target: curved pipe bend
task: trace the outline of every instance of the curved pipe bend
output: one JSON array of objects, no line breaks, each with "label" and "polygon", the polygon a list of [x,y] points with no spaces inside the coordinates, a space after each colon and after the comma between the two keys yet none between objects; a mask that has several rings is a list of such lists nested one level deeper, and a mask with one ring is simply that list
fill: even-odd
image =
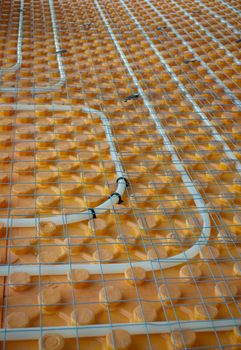
[{"label": "curved pipe bend", "polygon": [[[43,87],[36,87],[28,89],[21,89],[23,91],[34,93],[42,93],[55,91],[62,87],[66,81],[66,77],[63,65],[59,44],[58,39],[55,14],[53,0],[49,0],[50,14],[51,12],[52,27],[54,38],[56,52],[59,72],[60,72],[60,78],[58,82],[51,86]],[[17,56],[18,54],[17,62],[14,66],[10,67],[11,70],[5,68],[4,72],[8,71],[14,71],[20,68],[22,61],[22,38],[23,16],[23,11],[21,11],[20,16],[21,21],[19,22],[18,43]],[[0,87],[0,92],[16,93],[20,90],[15,88],[7,87]],[[21,6],[22,10],[23,10],[23,3]],[[23,2],[24,4],[24,0],[20,0]]]},{"label": "curved pipe bend", "polygon": [[[204,212],[202,208],[206,208],[204,201],[181,164],[158,119],[148,100],[139,84],[110,27],[97,1],[95,0],[96,5],[120,54],[148,109],[156,125],[159,132],[163,137],[165,145],[171,154],[173,162],[177,169],[180,173],[183,181],[193,198],[203,221],[203,226],[202,233],[196,243],[190,248],[187,251],[167,259],[159,259],[152,261],[132,263],[132,266],[142,266],[148,270],[167,268],[181,263],[190,259],[196,255],[208,241],[210,233],[210,222],[208,213]],[[164,322],[142,323],[112,324],[112,328],[117,329],[124,329],[133,334],[147,334],[164,333],[176,330],[191,329],[195,331],[229,330],[236,326],[241,324],[241,320],[230,320],[187,321],[175,322]],[[99,336],[103,336],[110,332],[110,325],[102,325],[94,326],[71,327],[30,328],[14,329],[0,329],[0,339],[7,340],[20,340],[39,339],[41,335],[55,332],[59,332],[66,338]],[[62,274],[68,272],[70,268],[79,268],[84,264],[76,264],[66,265],[42,265],[38,266],[32,265],[1,266],[0,271],[2,275],[7,275],[14,270],[25,271],[26,267],[29,273],[34,274]],[[125,268],[130,266],[129,262],[128,264],[112,264],[94,265],[86,264],[86,268],[92,273],[122,273]],[[117,161],[118,157],[113,142],[110,127],[106,118],[104,125],[106,129],[106,135],[110,146],[112,158],[116,160],[115,164],[117,173],[121,176],[123,175],[121,164]],[[106,206],[114,204],[112,202],[118,199],[114,197],[96,208],[105,210]],[[68,215],[68,222],[76,222],[71,220],[87,215],[87,213]],[[121,194],[124,192],[126,184],[121,182],[118,186],[117,191]],[[103,122],[105,118],[102,112],[98,112]],[[23,225],[18,226],[19,221],[14,222],[19,228]],[[83,107],[83,110],[90,111],[90,109]],[[33,219],[23,219],[27,221]]]},{"label": "curved pipe bend", "polygon": [[[95,1],[96,5],[116,47],[120,55],[140,94],[143,98],[145,104],[156,126],[159,133],[163,138],[165,146],[171,155],[173,163],[180,174],[183,182],[192,197],[202,219],[203,225],[201,235],[194,245],[185,251],[175,256],[164,259],[159,259],[132,263],[132,266],[140,266],[148,271],[168,268],[188,261],[198,254],[207,243],[210,235],[210,221],[205,202],[182,165],[160,122],[151,104],[140,85],[121,48],[118,43],[112,30],[101,8],[96,0]],[[16,265],[11,267],[11,272],[16,271],[25,271],[32,275],[36,275],[40,274],[44,275],[65,274],[72,268],[79,269],[83,268],[88,270],[91,274],[112,273],[122,273],[130,264],[128,263],[118,263],[114,264],[72,264],[44,265]],[[106,129],[106,136],[110,145],[112,158],[114,161],[118,175],[123,176],[123,174],[113,142],[110,128],[107,119],[101,112],[96,112],[100,114],[102,121]],[[90,212],[68,215],[66,222],[74,222],[90,218]],[[33,224],[37,223],[35,219],[25,219],[20,221],[15,218],[14,225],[26,226],[26,223]],[[115,199],[117,203],[117,198],[113,197],[95,209],[98,210],[105,210],[108,205],[112,206]],[[0,269],[0,275],[9,275],[9,266],[2,266]],[[125,185],[120,183],[121,188],[118,187],[117,191],[124,191]],[[90,111],[88,108],[82,107],[84,111]],[[55,217],[54,222],[60,219]],[[44,219],[49,221],[49,218]]]},{"label": "curved pipe bend", "polygon": [[[124,174],[122,166],[120,162],[119,157],[114,144],[113,138],[108,119],[106,117],[103,113],[93,109],[85,107],[81,107],[82,110],[87,113],[93,113],[100,115],[105,131],[107,141],[110,147],[110,151],[112,159],[115,165],[115,167],[117,178],[122,177],[124,178]],[[73,223],[78,222],[92,218],[93,215],[90,210],[89,210],[74,214],[70,214],[55,216],[41,218],[41,222],[46,222],[51,221],[58,225],[62,225],[66,223],[70,224]],[[35,227],[39,221],[35,218],[22,218],[5,219],[1,218],[0,223],[3,223],[7,227]],[[102,214],[113,207],[113,205],[118,203],[119,199],[118,195],[114,195],[108,199],[97,207],[93,208],[97,214]],[[127,185],[124,179],[120,179],[118,182],[117,188],[115,192],[119,193],[122,196],[124,192]]]},{"label": "curved pipe bend", "polygon": [[[1,75],[5,73],[14,72],[20,68],[22,61],[22,40],[23,24],[23,20],[24,4],[24,0],[21,0],[20,3],[20,10],[19,23],[18,34],[17,53],[17,62],[13,65],[9,67],[2,68],[0,71],[0,77],[1,79]],[[0,91],[2,91],[1,89],[0,87]]]}]

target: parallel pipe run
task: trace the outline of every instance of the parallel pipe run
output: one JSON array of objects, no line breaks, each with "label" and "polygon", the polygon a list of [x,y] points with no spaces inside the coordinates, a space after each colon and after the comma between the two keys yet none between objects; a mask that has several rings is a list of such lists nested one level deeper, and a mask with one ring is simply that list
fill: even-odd
[{"label": "parallel pipe run", "polygon": [[[110,151],[112,159],[115,165],[116,174],[117,178],[123,177],[124,178],[124,174],[122,166],[120,162],[118,154],[115,147],[113,139],[112,134],[108,120],[103,113],[94,109],[89,108],[81,106],[81,109],[87,113],[98,114],[102,121],[105,131],[107,141],[110,147]],[[70,214],[55,216],[41,218],[41,222],[46,222],[51,221],[58,225],[69,224],[82,221],[92,219],[93,215],[90,210],[88,210],[75,214]],[[38,218],[12,218],[14,219],[6,218],[7,219],[1,218],[0,223],[2,223],[7,227],[35,227],[38,222]],[[97,207],[93,208],[96,214],[103,214],[108,210],[113,208],[113,205],[118,203],[119,199],[118,195],[114,195],[108,199]],[[116,192],[121,196],[122,196],[124,192],[127,185],[124,179],[120,179],[117,186]]]},{"label": "parallel pipe run", "polygon": [[[94,1],[96,5],[116,47],[136,86],[152,118],[155,123],[159,133],[163,138],[165,146],[172,156],[172,160],[176,168],[180,173],[183,182],[191,195],[203,221],[203,226],[201,235],[194,245],[182,253],[167,259],[158,259],[151,261],[136,262],[131,265],[135,266],[140,266],[147,270],[157,270],[171,267],[187,261],[197,255],[207,243],[210,235],[210,221],[207,209],[202,197],[195,187],[192,181],[186,172],[179,159],[162,126],[159,121],[157,116],[149,101],[139,83],[122,50],[116,39],[114,34],[97,1]],[[10,272],[19,271],[26,271],[32,275],[65,274],[72,268],[87,268],[92,274],[111,273],[119,273],[124,271],[129,265],[129,263],[119,263],[117,264],[72,264],[50,265],[27,265],[3,266],[0,267],[0,275],[7,276]],[[118,177],[123,177],[123,173],[113,141],[110,128],[107,120],[103,113],[82,106],[82,111],[93,113],[99,113],[105,128],[107,140],[110,146],[111,156],[115,163],[116,170]],[[88,211],[81,213],[67,215],[61,218],[56,216],[42,219],[43,221],[47,221],[51,220],[57,224],[66,223],[71,223],[83,220],[88,220],[92,214]],[[4,224],[11,227],[26,227],[35,226],[37,222],[35,218],[30,219],[20,219],[4,220]],[[94,210],[97,212],[104,212],[110,208],[119,200],[118,196],[113,196]],[[126,186],[125,180],[121,180],[118,184],[117,192],[122,196]]]},{"label": "parallel pipe run", "polygon": [[[168,64],[160,54],[158,50],[151,40],[145,32],[141,26],[143,33],[147,39],[150,45],[160,59],[163,64],[168,72],[172,77],[172,78],[177,84],[180,89],[193,106],[196,113],[200,115],[205,124],[208,126],[211,131],[212,135],[217,141],[222,143],[225,153],[229,159],[236,162],[236,168],[238,172],[241,172],[241,163],[227,144],[223,139],[211,122],[206,116],[202,110],[194,100],[187,90],[182,82],[178,79],[177,75],[173,72],[171,68]],[[172,28],[172,30],[182,41],[193,54],[195,58],[200,60],[198,55],[195,52],[189,45],[179,34],[171,25],[169,21],[165,19],[159,11],[152,4],[149,0],[145,0],[152,9],[164,20],[166,24]],[[199,61],[208,69],[209,73],[214,74],[203,61]],[[240,101],[235,97],[237,104],[241,105]],[[127,7],[124,3],[124,7],[128,8]],[[216,77],[218,80],[220,78]],[[219,82],[223,85],[221,81]]]},{"label": "parallel pipe run", "polygon": [[227,2],[228,1],[219,0],[217,1],[224,5],[228,7],[228,8],[236,13],[236,14],[241,15],[241,11],[238,10]]},{"label": "parallel pipe run", "polygon": [[4,341],[7,340],[11,341],[20,340],[39,340],[43,335],[56,333],[61,335],[65,338],[76,338],[99,337],[107,335],[112,330],[121,329],[127,331],[132,335],[169,333],[175,331],[191,330],[195,332],[228,331],[241,325],[241,321],[240,317],[235,319],[228,319],[195,321],[176,321],[144,323],[111,323],[111,329],[109,324],[102,324],[81,326],[63,327],[36,327],[28,328],[6,329],[0,329],[0,339]]},{"label": "parallel pipe run", "polygon": [[[20,68],[22,61],[22,39],[23,25],[24,7],[24,0],[21,0],[20,3],[20,7],[19,24],[18,33],[17,52],[17,62],[13,65],[9,67],[2,68],[0,71],[0,80],[3,73],[14,72]],[[0,91],[2,91],[1,89],[0,87]]]},{"label": "parallel pipe run", "polygon": [[[171,154],[173,162],[177,170],[180,171],[183,182],[193,198],[203,221],[203,229],[200,237],[194,245],[187,251],[167,259],[159,259],[142,262],[134,262],[131,266],[142,266],[147,270],[156,270],[162,268],[166,268],[177,265],[190,259],[196,255],[205,245],[209,239],[210,231],[210,222],[208,212],[203,211],[203,207],[207,210],[205,203],[189,177],[176,154],[172,145],[169,141],[150,103],[140,85],[113,33],[106,18],[97,1],[95,3],[120,55],[141,95],[148,110],[157,127],[159,134],[164,138],[164,143]],[[231,319],[229,320],[195,321],[180,321],[144,323],[132,323],[112,324],[112,329],[123,329],[127,331],[131,334],[152,334],[167,333],[176,330],[183,330],[187,329],[199,332],[210,331],[214,330],[219,331],[229,330],[236,326],[241,326],[241,319]],[[58,333],[62,334],[65,338],[106,336],[110,331],[109,324],[100,324],[100,325],[65,327],[41,327],[10,329],[0,329],[0,340],[38,340],[43,334]],[[38,265],[20,265],[0,267],[0,274],[7,276],[9,272],[20,271],[25,271],[31,274],[52,275],[65,274],[72,268],[84,268],[88,269],[90,273],[119,273],[129,266],[129,262],[119,264],[88,264]],[[111,156],[115,164],[116,172],[119,177],[123,177],[123,170],[118,158],[118,155],[115,148],[109,123],[103,113],[86,107],[80,107],[85,113],[95,113],[99,114],[105,128],[107,141],[109,143]],[[51,91],[63,85],[65,79],[65,75],[62,63],[61,54],[57,54],[58,64],[61,78],[59,82],[51,87],[31,89],[34,92],[44,92]],[[0,219],[6,226],[25,227],[36,226],[36,219],[13,219],[10,221],[6,219]],[[89,219],[91,215],[89,211],[81,213],[66,215],[64,221],[68,223]],[[104,212],[110,208],[119,200],[118,196],[114,196],[95,208],[96,212]],[[55,24],[55,16],[52,0],[49,0],[56,50],[57,53],[59,50],[57,34]],[[123,195],[126,185],[125,180],[119,180],[116,192]],[[46,222],[50,220],[58,224],[63,224],[63,218],[55,217],[41,219]],[[15,89],[9,90],[4,90],[0,89],[0,91],[15,91]]]},{"label": "parallel pipe run", "polygon": [[[148,0],[144,0],[153,10],[166,24],[167,26],[171,28],[172,32],[178,37],[198,61],[206,68],[208,72],[215,80],[224,90],[224,91],[232,100],[235,105],[240,106],[241,106],[241,102],[233,93],[223,82],[207,64],[200,57],[193,49],[188,43],[178,32],[165,17],[166,16],[163,16],[161,12],[157,10],[155,6]],[[188,93],[189,97],[188,97],[192,104],[195,105],[195,109],[197,107],[199,111],[198,113],[203,117],[204,116],[208,121],[208,119],[199,107],[193,100],[192,96],[186,91],[186,93]],[[185,88],[183,84],[180,82],[181,85]]]},{"label": "parallel pipe run", "polygon": [[[208,213],[208,210],[202,197],[198,191],[182,165],[173,147],[165,133],[165,131],[160,122],[157,116],[155,111],[145,93],[140,85],[138,80],[116,38],[97,0],[93,0],[98,10],[119,53],[133,81],[137,88],[140,95],[143,99],[145,105],[149,112],[151,117],[155,123],[158,131],[160,135],[163,139],[164,144],[171,155],[174,164],[176,168],[180,173],[183,182],[187,189],[191,195],[198,210],[203,222],[203,227],[202,232],[199,238],[193,246],[184,252],[168,259],[163,263],[162,268],[165,268],[178,265],[182,261],[186,261],[192,258],[197,255],[200,250],[204,247],[208,240],[210,235],[210,221]],[[139,265],[146,268],[151,263],[143,262]],[[161,260],[157,260],[157,267],[159,270]],[[138,22],[138,27],[142,29]]]},{"label": "parallel pipe run", "polygon": [[[27,91],[33,93],[41,93],[55,91],[62,87],[66,81],[66,77],[64,69],[61,55],[61,51],[59,45],[56,22],[53,0],[49,0],[50,14],[51,12],[52,27],[57,58],[58,65],[58,69],[60,73],[60,78],[58,82],[51,86],[43,87],[25,88],[21,89],[21,91]],[[20,62],[19,63],[16,69],[19,69],[22,61],[22,25],[21,27],[21,31],[19,28],[18,37],[18,44],[17,57],[18,55],[17,62]],[[4,87],[0,87],[0,92],[18,93],[18,89],[9,87],[10,88]],[[20,16],[21,17],[23,22],[23,11],[20,11]]]},{"label": "parallel pipe run", "polygon": [[228,27],[234,34],[240,34],[240,30],[239,30],[236,28],[234,26],[221,16],[209,7],[204,4],[201,0],[192,0],[195,2],[193,3],[197,3],[201,8],[203,8],[222,23]]},{"label": "parallel pipe run", "polygon": [[[228,158],[235,161],[237,170],[241,173],[241,164],[232,151],[215,128],[210,121],[202,111],[201,109],[192,98],[192,97],[187,90],[182,82],[178,79],[177,75],[173,72],[171,68],[165,60],[161,55],[158,50],[137,20],[131,12],[125,3],[121,0],[120,1],[123,6],[129,14],[135,24],[145,37],[151,47],[155,53],[159,58],[161,63],[163,64],[165,68],[172,77],[172,78],[177,84],[180,89],[193,106],[195,111],[199,114],[206,125],[208,126],[212,133],[212,136],[218,141],[222,143],[224,151]],[[147,0],[145,1],[152,6],[152,4]]]},{"label": "parallel pipe run", "polygon": [[226,52],[227,56],[232,57],[232,58],[236,64],[240,64],[240,60],[238,59],[223,45],[222,44],[216,37],[203,26],[188,12],[182,7],[174,0],[170,0],[171,3],[175,5],[190,19],[203,31],[205,31],[206,35],[211,38],[214,42],[218,44],[220,48],[224,50]]}]

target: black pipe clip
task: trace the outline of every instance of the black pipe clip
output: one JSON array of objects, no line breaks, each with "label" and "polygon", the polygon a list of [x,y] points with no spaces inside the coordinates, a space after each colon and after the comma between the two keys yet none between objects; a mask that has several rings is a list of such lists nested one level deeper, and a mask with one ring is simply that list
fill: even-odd
[{"label": "black pipe clip", "polygon": [[117,204],[121,204],[123,201],[121,196],[118,192],[114,192],[110,195],[109,199],[110,198],[113,196],[118,196],[118,200],[119,199]]},{"label": "black pipe clip", "polygon": [[160,26],[156,29],[159,30],[163,30],[167,29],[167,26]]},{"label": "black pipe clip", "polygon": [[55,52],[56,54],[60,54],[67,53],[67,50],[65,49],[63,49]]},{"label": "black pipe clip", "polygon": [[133,94],[128,96],[123,100],[126,102],[130,100],[138,99],[137,98],[141,95],[139,93],[135,93]]},{"label": "black pipe clip", "polygon": [[182,61],[186,64],[194,62],[198,62],[197,61],[196,59],[189,59]]},{"label": "black pipe clip", "polygon": [[119,177],[119,179],[118,177],[116,181],[118,184],[119,180],[124,180],[126,184],[126,187],[129,187],[129,183],[127,179],[124,177]]},{"label": "black pipe clip", "polygon": [[92,208],[88,208],[88,211],[90,211],[92,215],[93,219],[96,219],[96,213],[94,209]]}]

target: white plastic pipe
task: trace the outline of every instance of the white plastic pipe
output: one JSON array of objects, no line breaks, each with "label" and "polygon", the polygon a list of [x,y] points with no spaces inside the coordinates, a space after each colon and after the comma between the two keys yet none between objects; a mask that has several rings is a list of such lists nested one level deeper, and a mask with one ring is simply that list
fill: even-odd
[{"label": "white plastic pipe", "polygon": [[[178,78],[176,74],[174,73],[169,65],[161,55],[156,47],[148,35],[143,28],[139,23],[136,18],[129,9],[127,5],[121,0],[120,1],[123,6],[129,14],[133,21],[146,39],[153,50],[160,60],[160,61],[171,76],[172,78],[177,84],[180,90],[182,91],[193,106],[196,113],[201,116],[203,121],[209,128],[213,137],[218,141],[222,143],[224,151],[228,158],[235,161],[236,167],[239,172],[241,171],[241,164],[232,151],[223,139],[211,122],[202,111],[201,109],[192,98],[192,97],[187,90],[182,82]],[[146,0],[147,3],[150,4],[149,0]]]},{"label": "white plastic pipe", "polygon": [[[157,126],[159,133],[163,136],[164,142],[171,155],[176,167],[181,173],[182,179],[191,194],[203,220],[203,230],[199,239],[196,244],[185,252],[168,259],[160,259],[155,263],[150,261],[142,263],[148,263],[153,270],[153,264],[157,265],[156,268],[160,269],[161,260],[165,260],[165,267],[168,266],[168,260],[171,267],[180,262],[179,257],[187,260],[193,257],[202,248],[200,245],[202,239],[205,245],[210,235],[210,223],[208,213],[203,212],[202,208],[206,208],[205,203],[181,164],[175,152],[159,122],[156,115],[138,82],[138,81],[129,65],[127,60],[112,31],[97,1],[95,0],[96,5],[120,54],[145,102],[146,106]],[[128,323],[124,324],[112,324],[112,329],[125,329],[131,334],[146,334],[165,333],[176,330],[181,330],[190,329],[196,331],[200,331],[227,330],[232,328],[241,324],[241,320],[230,319],[232,320],[193,321],[184,321],[160,322],[132,324]],[[39,327],[16,329],[0,329],[0,338],[3,340],[31,340],[38,339],[44,334],[59,333],[67,338],[99,336],[103,336],[110,332],[110,328],[108,324],[101,325],[74,327]],[[111,270],[126,264],[102,264],[101,269],[102,274],[105,266],[111,265]],[[56,274],[56,268],[60,268],[61,265],[53,266],[55,271],[50,271],[48,264],[46,274]],[[110,145],[112,156],[117,156],[114,146]],[[110,128],[107,132],[107,139],[110,135],[110,142],[112,142]],[[37,266],[38,273],[46,266]],[[10,268],[19,268],[23,271],[22,266],[14,266]],[[95,266],[87,264],[89,269]],[[101,120],[104,116],[100,111]],[[121,174],[121,164],[118,170]],[[73,263],[70,268],[75,268]],[[139,261],[136,265],[141,266]],[[173,265],[174,257],[176,260]],[[109,126],[107,122],[107,130]],[[123,184],[124,190],[125,188],[125,184]],[[112,198],[111,203],[114,203]],[[70,265],[67,265],[69,270]]]},{"label": "white plastic pipe", "polygon": [[[128,61],[113,32],[97,0],[93,0],[95,4],[120,55],[139,93],[143,99],[145,105],[149,112],[151,117],[155,123],[159,133],[162,137],[165,145],[172,158],[173,163],[178,171],[179,171],[183,182],[193,199],[203,222],[202,232],[199,238],[194,245],[182,253],[167,259],[157,259],[155,263],[148,261],[140,262],[136,263],[136,266],[141,266],[147,270],[166,268],[173,266],[175,266],[192,258],[198,254],[206,244],[210,235],[210,221],[208,213],[208,210],[202,197],[198,191],[182,165],[173,147],[165,133],[165,131],[160,122],[152,106],[145,93],[140,85],[138,80]],[[119,267],[129,266],[129,264],[122,264],[122,266],[118,264],[108,264],[100,266],[107,272],[108,268],[111,273],[119,273]],[[145,33],[139,23],[135,20],[136,25]],[[96,269],[100,269],[97,266],[96,264]],[[150,42],[149,37],[146,37]]]},{"label": "white plastic pipe", "polygon": [[3,68],[0,71],[0,79],[2,75],[4,73],[10,72],[14,72],[20,68],[22,61],[22,40],[23,22],[23,18],[24,4],[24,0],[21,0],[20,3],[20,7],[19,24],[18,33],[17,52],[17,62],[13,65],[9,67]]},{"label": "white plastic pipe", "polygon": [[[215,128],[210,121],[202,111],[201,109],[192,98],[192,97],[187,90],[182,82],[178,78],[176,74],[174,73],[169,65],[161,55],[156,47],[148,35],[132,13],[124,1],[120,0],[121,3],[131,18],[148,42],[150,46],[158,57],[163,65],[172,78],[177,84],[180,90],[182,91],[193,106],[195,111],[199,114],[204,122],[210,129],[213,137],[218,141],[222,143],[225,152],[228,158],[235,161],[237,170],[241,172],[241,164],[232,151]],[[146,0],[147,3],[152,6],[152,4],[148,1],[150,0]]]},{"label": "white plastic pipe", "polygon": [[224,18],[213,10],[208,6],[206,6],[204,2],[199,0],[193,0],[193,2],[198,4],[200,7],[204,9],[217,19],[222,23],[228,27],[232,32],[236,34],[240,34],[240,30],[239,30],[230,23]]},{"label": "white plastic pipe", "polygon": [[[165,259],[158,259],[151,261],[145,261],[133,263],[133,266],[140,266],[148,271],[168,268],[187,261],[197,255],[207,243],[210,235],[210,221],[207,208],[203,199],[182,165],[172,145],[169,141],[162,126],[161,125],[156,114],[139,83],[122,50],[116,39],[114,34],[97,1],[95,3],[117,49],[143,100],[152,118],[155,123],[159,133],[163,138],[165,146],[172,156],[172,160],[176,168],[180,173],[182,180],[192,197],[202,219],[203,223],[202,233],[194,245],[185,251],[172,257]],[[129,265],[129,263],[118,263],[116,264],[75,264],[41,265],[15,265],[10,268],[7,266],[0,266],[0,275],[6,276],[10,273],[17,271],[25,271],[32,275],[49,275],[66,274],[69,270],[74,268],[79,269],[83,268],[88,270],[91,274],[110,273],[122,273]],[[108,122],[104,114],[88,108],[82,107],[85,112],[99,113],[106,130],[107,139],[110,145],[111,153],[113,159],[115,163],[116,169],[118,176],[123,176],[122,168],[118,160],[118,156],[114,146],[110,129]],[[4,223],[14,227],[28,227],[36,224],[36,219],[14,219],[9,222],[6,219]],[[90,212],[66,215],[66,222],[69,223],[89,219],[90,217]],[[119,200],[114,196],[95,209],[97,213],[101,210],[106,211],[108,207],[112,207],[113,203],[115,203]],[[117,192],[122,195],[126,185],[124,180],[118,184]],[[47,221],[51,220],[58,224],[64,220],[57,216],[43,219]]]},{"label": "white plastic pipe", "polygon": [[[116,174],[117,178],[124,177],[124,173],[114,143],[110,127],[108,120],[103,113],[94,109],[89,108],[81,106],[81,109],[85,112],[99,115],[105,129],[106,139],[110,147],[110,153],[113,161],[115,165]],[[93,215],[90,210],[88,210],[75,214],[70,214],[55,216],[41,218],[41,222],[46,222],[51,221],[58,225],[69,224],[89,219],[93,217]],[[3,223],[7,227],[34,227],[38,224],[38,219],[34,218],[1,218],[0,223]],[[118,203],[119,199],[118,195],[114,195],[105,201],[97,207],[93,208],[97,214],[104,214],[107,210],[112,209],[114,204]],[[119,179],[117,187],[116,192],[122,196],[124,192],[126,187],[126,183],[124,179]]]},{"label": "white plastic pipe", "polygon": [[[51,12],[52,27],[57,59],[58,65],[58,69],[60,73],[60,78],[58,82],[53,85],[44,87],[25,88],[21,89],[21,91],[29,91],[33,93],[41,93],[55,91],[62,87],[66,81],[66,77],[63,65],[58,38],[55,14],[53,2],[53,0],[49,0],[50,14]],[[18,49],[17,51],[18,59],[19,64],[17,68],[19,68],[22,60],[22,31],[21,33],[22,28],[22,26],[20,31],[19,29],[18,38]],[[18,93],[19,89],[18,88],[6,87],[0,87],[0,92]],[[23,11],[21,11],[19,16],[23,16]]]},{"label": "white plastic pipe", "polygon": [[220,0],[217,1],[219,2],[226,6],[231,10],[233,11],[240,16],[241,15],[241,11],[240,11],[231,5],[226,1]]},{"label": "white plastic pipe", "polygon": [[101,324],[81,326],[45,327],[19,328],[8,329],[2,328],[0,330],[0,339],[3,341],[37,340],[44,335],[56,333],[61,335],[65,338],[72,338],[102,337],[108,334],[113,330],[121,329],[126,331],[133,335],[171,333],[169,332],[189,330],[196,332],[210,332],[227,331],[232,329],[241,325],[241,318],[231,319],[208,320],[198,321],[194,320],[161,322],[143,323],[112,323],[110,328],[110,324]]},{"label": "white plastic pipe", "polygon": [[[1,103],[1,107],[6,108],[10,108],[16,111],[24,111],[22,110],[31,111],[36,111],[37,108],[47,109],[50,111],[70,111],[72,110],[72,106],[71,105],[55,104],[29,104],[17,103],[15,104]],[[82,106],[83,105],[79,105],[75,104],[75,107],[80,107],[81,110]]]},{"label": "white plastic pipe", "polygon": [[203,26],[188,12],[175,1],[174,0],[170,0],[171,3],[176,5],[182,12],[198,26],[201,30],[205,32],[207,36],[211,38],[214,42],[218,44],[218,46],[226,52],[227,56],[232,57],[234,61],[236,64],[240,64],[240,60],[235,57],[217,38],[209,31]]},{"label": "white plastic pipe", "polygon": [[[210,75],[215,79],[216,83],[217,83],[223,88],[225,93],[230,97],[235,105],[240,106],[241,102],[240,101],[233,93],[228,87],[226,87],[222,80],[218,77],[212,69],[208,66],[188,43],[178,32],[171,24],[162,14],[150,1],[146,0],[144,0],[160,18],[164,21],[167,26],[171,28],[172,32],[177,36],[193,55],[195,59],[199,61],[207,70]],[[181,90],[185,91],[185,93],[187,97],[190,101],[199,115],[200,115],[205,122],[209,120],[199,107],[185,88],[185,86],[179,81],[178,85]],[[216,133],[213,133],[213,136],[218,135],[218,134],[217,130]],[[207,123],[208,126],[212,125],[211,123]],[[174,80],[176,81],[178,80],[177,76]],[[173,71],[173,76],[174,78],[175,74]]]}]

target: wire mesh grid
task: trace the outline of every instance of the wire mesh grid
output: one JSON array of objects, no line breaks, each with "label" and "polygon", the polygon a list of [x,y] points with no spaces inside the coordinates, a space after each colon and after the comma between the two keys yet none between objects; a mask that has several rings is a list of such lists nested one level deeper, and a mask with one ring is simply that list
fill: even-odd
[{"label": "wire mesh grid", "polygon": [[[36,349],[128,349],[190,349],[240,349],[240,325],[240,195],[241,191],[240,174],[240,30],[239,19],[241,8],[238,1],[167,1],[163,2],[141,1],[78,1],[52,0],[1,1],[2,19],[0,28],[1,60],[0,110],[1,147],[0,199],[1,223],[1,349],[18,349],[25,347]],[[117,190],[120,168],[129,185],[121,196]],[[107,212],[98,206],[110,197],[112,201]],[[21,66],[17,69],[13,68],[19,58],[21,50]],[[73,220],[72,214],[77,214],[78,220]]]}]

